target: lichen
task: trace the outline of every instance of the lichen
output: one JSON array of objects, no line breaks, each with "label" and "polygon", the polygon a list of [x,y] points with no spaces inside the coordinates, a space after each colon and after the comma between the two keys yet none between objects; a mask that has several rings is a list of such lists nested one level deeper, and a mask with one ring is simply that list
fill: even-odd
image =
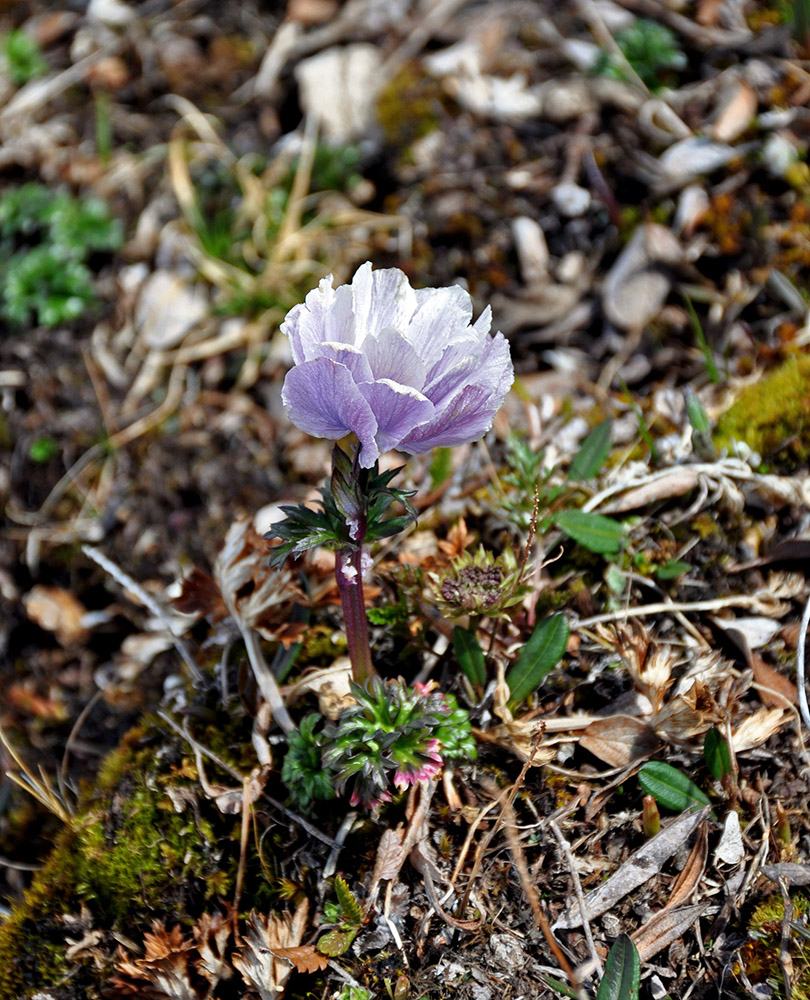
[{"label": "lichen", "polygon": [[778,452],[783,467],[786,459],[789,466],[804,462],[810,455],[810,354],[800,354],[786,360],[771,372],[743,390],[730,408],[720,419],[714,437],[716,447],[733,450],[735,441],[742,441],[769,463]]}]

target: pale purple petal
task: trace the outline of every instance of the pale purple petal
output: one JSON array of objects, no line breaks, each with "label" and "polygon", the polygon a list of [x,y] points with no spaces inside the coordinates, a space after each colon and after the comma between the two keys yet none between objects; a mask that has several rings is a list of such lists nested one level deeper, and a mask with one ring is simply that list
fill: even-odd
[{"label": "pale purple petal", "polygon": [[440,445],[455,446],[475,439],[487,431],[514,378],[507,342],[501,333],[490,338],[491,312],[488,307],[472,325],[472,301],[462,287],[414,290],[403,272],[395,268],[373,271],[370,263],[360,266],[350,284],[333,289],[331,276],[322,280],[301,305],[291,310],[281,328],[290,338],[295,367],[288,375],[282,395],[291,420],[315,436],[338,438],[352,430],[361,441],[360,465],[371,467],[381,451],[396,447],[418,454]]},{"label": "pale purple petal", "polygon": [[353,379],[356,383],[372,381],[374,377],[366,355],[361,349],[349,344],[344,344],[333,342],[326,342],[314,348],[314,358],[323,357],[341,364],[351,372]]},{"label": "pale purple petal", "polygon": [[375,379],[390,379],[401,384],[421,389],[426,379],[426,365],[405,337],[394,328],[388,328],[375,335],[367,337],[363,344],[363,349]]},{"label": "pale purple petal", "polygon": [[359,389],[367,400],[378,421],[376,440],[381,452],[397,447],[400,441],[416,427],[430,420],[434,413],[434,406],[427,398],[414,388],[402,385],[387,379],[359,385]]},{"label": "pale purple petal", "polygon": [[406,275],[401,270],[393,268],[372,271],[368,262],[359,268],[352,281],[353,307],[356,324],[356,342],[359,346],[367,336],[376,334],[389,327],[403,329],[409,321],[415,309],[415,295]]},{"label": "pale purple petal", "polygon": [[359,390],[347,368],[327,358],[319,358],[296,366],[287,373],[282,391],[282,401],[292,422],[301,429],[313,436],[336,440],[351,432],[355,433],[362,446],[359,463],[365,467],[371,467],[380,455],[375,439],[378,427],[373,410]]},{"label": "pale purple petal", "polygon": [[441,353],[443,348],[460,337],[465,337],[472,314],[472,304],[469,294],[459,286],[452,286],[447,288],[437,289],[423,289],[416,292],[418,299],[418,306],[405,333],[407,338],[418,352],[428,363],[432,363]]},{"label": "pale purple petal", "polygon": [[482,341],[470,352],[469,344],[452,345],[446,349],[439,362],[430,370],[423,392],[436,406],[438,415],[452,394],[469,380],[502,400],[514,380],[508,343],[500,332],[494,338],[485,333]]},{"label": "pale purple petal", "polygon": [[435,447],[453,447],[474,441],[483,436],[491,427],[494,417],[502,402],[502,398],[495,398],[491,393],[477,385],[467,385],[454,396],[443,410],[429,422],[417,427],[397,445],[397,449],[414,454],[423,454]]},{"label": "pale purple petal", "polygon": [[318,287],[307,294],[305,302],[294,307],[290,310],[280,328],[290,339],[293,359],[296,364],[300,364],[317,356],[316,352],[317,346],[325,341],[354,344],[355,338],[355,319],[352,309],[352,295],[350,286],[343,285],[334,290],[332,274],[320,280]]}]

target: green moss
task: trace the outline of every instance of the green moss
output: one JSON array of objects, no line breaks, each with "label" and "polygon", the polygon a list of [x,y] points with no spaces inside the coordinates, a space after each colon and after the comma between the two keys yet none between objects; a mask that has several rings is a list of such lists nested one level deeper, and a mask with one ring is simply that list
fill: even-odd
[{"label": "green moss", "polygon": [[[767,984],[774,987],[774,998],[784,998],[783,978],[779,962],[779,952],[784,914],[784,901],[779,893],[775,893],[757,906],[752,913],[748,926],[749,941],[741,951],[741,959],[749,979],[754,984]],[[791,937],[790,950],[794,970],[791,993],[792,1000],[810,1000],[810,943],[803,936],[794,933]],[[810,901],[805,893],[799,892],[793,895],[794,919],[799,919],[810,911]]]},{"label": "green moss", "polygon": [[346,653],[346,641],[344,636],[328,625],[317,625],[309,628],[303,638],[302,650],[300,655],[301,661],[311,664],[331,663],[338,656]]},{"label": "green moss", "polygon": [[[60,980],[67,972],[64,914],[78,914],[87,905],[97,928],[147,929],[155,912],[197,915],[212,901],[231,896],[238,862],[240,817],[223,815],[201,793],[193,761],[149,719],[129,733],[120,747],[105,760],[95,787],[83,794],[72,825],[60,833],[49,857],[9,919],[0,926],[0,1000],[20,1000]],[[186,789],[194,799],[178,814],[167,789]]]},{"label": "green moss", "polygon": [[439,83],[425,75],[424,71],[414,63],[409,63],[402,68],[380,94],[377,105],[377,117],[389,145],[403,152],[415,142],[439,128],[443,103],[446,99]]},{"label": "green moss", "polygon": [[801,354],[787,360],[756,383],[743,390],[730,408],[720,419],[714,437],[717,447],[732,450],[734,441],[744,442],[767,461],[778,454],[793,465],[806,461],[810,454],[810,354]]}]

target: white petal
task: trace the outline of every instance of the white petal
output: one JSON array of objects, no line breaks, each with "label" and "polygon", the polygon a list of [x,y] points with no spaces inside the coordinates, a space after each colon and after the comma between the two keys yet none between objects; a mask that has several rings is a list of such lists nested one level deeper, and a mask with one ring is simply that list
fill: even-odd
[{"label": "white petal", "polygon": [[472,304],[469,294],[458,285],[441,289],[425,289],[417,291],[418,307],[404,333],[421,357],[431,365],[448,345],[462,339],[476,340],[476,336],[469,324],[472,314]]},{"label": "white petal", "polygon": [[366,336],[376,334],[388,327],[404,328],[413,314],[416,302],[414,292],[404,272],[395,268],[372,271],[369,262],[359,268],[351,283],[356,330],[355,344],[361,345]]},{"label": "white petal", "polygon": [[363,349],[375,379],[390,379],[398,383],[421,389],[424,384],[426,376],[426,366],[410,343],[396,329],[391,327],[374,336],[367,337],[363,344]]},{"label": "white petal", "polygon": [[304,303],[292,308],[280,328],[290,338],[293,357],[296,365],[317,356],[317,346],[325,341],[354,344],[355,340],[355,323],[352,311],[352,295],[349,286],[332,287],[332,275],[320,280],[319,286],[308,293]]}]

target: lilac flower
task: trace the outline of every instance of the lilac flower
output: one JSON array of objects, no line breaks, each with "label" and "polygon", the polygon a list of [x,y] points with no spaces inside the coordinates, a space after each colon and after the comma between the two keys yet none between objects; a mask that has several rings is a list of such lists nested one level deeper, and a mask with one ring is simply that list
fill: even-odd
[{"label": "lilac flower", "polygon": [[508,343],[500,332],[490,337],[491,313],[489,306],[473,325],[470,295],[458,286],[440,289],[413,289],[404,273],[396,268],[373,271],[368,262],[358,269],[351,283],[333,288],[331,274],[290,311],[280,329],[290,338],[294,365],[286,377],[281,397],[291,421],[312,436],[338,439],[353,431],[361,445],[359,464],[370,469],[383,451],[395,448],[411,454],[423,454],[438,446],[456,446],[476,440],[488,430],[514,379]]}]

